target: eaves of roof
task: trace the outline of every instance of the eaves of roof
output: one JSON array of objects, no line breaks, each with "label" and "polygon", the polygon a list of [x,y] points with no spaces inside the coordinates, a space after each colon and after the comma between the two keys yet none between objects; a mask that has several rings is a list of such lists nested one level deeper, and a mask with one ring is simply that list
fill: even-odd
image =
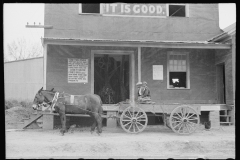
[{"label": "eaves of roof", "polygon": [[137,47],[149,47],[176,48],[198,48],[207,49],[205,48],[212,49],[228,49],[230,48],[230,44],[226,44],[213,42],[203,41],[166,41],[146,40],[127,40],[107,39],[91,39],[71,38],[59,38],[45,37],[42,39],[43,43],[50,44],[56,44],[71,45],[71,43],[74,43],[80,45],[91,45],[89,46],[99,45],[104,46],[102,45],[118,46]]}]

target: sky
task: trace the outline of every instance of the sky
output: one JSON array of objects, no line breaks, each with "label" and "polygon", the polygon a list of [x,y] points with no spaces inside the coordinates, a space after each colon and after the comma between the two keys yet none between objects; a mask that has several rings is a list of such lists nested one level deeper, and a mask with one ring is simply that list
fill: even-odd
[{"label": "sky", "polygon": [[[40,24],[38,23],[44,24],[44,4],[30,3],[5,3],[4,6],[3,25],[4,23],[4,48],[6,48],[6,45],[11,42],[19,38],[20,38],[24,37],[29,43],[32,42],[36,42],[40,44],[41,44],[41,42],[40,38],[43,37],[44,32],[44,28],[26,28],[25,26],[27,23],[31,25],[35,24],[33,23]],[[219,6],[219,26],[222,30],[223,29],[235,22],[236,22],[236,4],[234,3],[220,3]]]}]

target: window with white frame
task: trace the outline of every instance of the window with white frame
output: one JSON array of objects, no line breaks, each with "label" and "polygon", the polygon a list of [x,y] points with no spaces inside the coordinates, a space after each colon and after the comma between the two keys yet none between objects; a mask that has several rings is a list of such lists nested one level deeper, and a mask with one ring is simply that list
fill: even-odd
[{"label": "window with white frame", "polygon": [[189,13],[188,15],[188,5],[186,4],[168,4],[168,16],[171,17],[188,17]]},{"label": "window with white frame", "polygon": [[189,89],[190,87],[189,70],[188,53],[184,52],[177,53],[175,52],[169,52],[168,55],[168,89]]}]

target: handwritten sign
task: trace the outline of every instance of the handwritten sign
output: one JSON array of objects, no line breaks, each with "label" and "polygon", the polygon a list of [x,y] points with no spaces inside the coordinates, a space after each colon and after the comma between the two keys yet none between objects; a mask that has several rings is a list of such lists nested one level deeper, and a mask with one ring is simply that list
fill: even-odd
[{"label": "handwritten sign", "polygon": [[68,83],[87,83],[88,81],[88,59],[82,59],[68,58]]},{"label": "handwritten sign", "polygon": [[163,65],[153,65],[153,80],[163,80]]},{"label": "handwritten sign", "polygon": [[103,5],[102,12],[104,14],[121,15],[126,15],[143,16],[166,16],[166,4],[134,4],[116,3],[110,3],[112,4],[107,4]]}]

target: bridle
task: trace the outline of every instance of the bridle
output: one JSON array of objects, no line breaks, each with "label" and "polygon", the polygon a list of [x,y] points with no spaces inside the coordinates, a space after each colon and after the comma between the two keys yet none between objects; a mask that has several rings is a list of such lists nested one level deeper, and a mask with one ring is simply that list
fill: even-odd
[{"label": "bridle", "polygon": [[[53,110],[56,103],[59,97],[59,92],[56,92],[54,93],[50,91],[46,91],[45,89],[45,92],[49,92],[53,94],[54,94],[54,96],[52,100],[50,102],[43,94],[44,98],[44,99],[42,103],[37,103],[38,109],[40,107],[44,108],[42,107],[46,107],[43,105],[48,105],[48,107],[43,110],[48,110],[46,109],[50,108],[50,112],[52,112],[52,110]],[[46,102],[47,99],[48,102]],[[41,91],[40,92],[41,94]]]}]

